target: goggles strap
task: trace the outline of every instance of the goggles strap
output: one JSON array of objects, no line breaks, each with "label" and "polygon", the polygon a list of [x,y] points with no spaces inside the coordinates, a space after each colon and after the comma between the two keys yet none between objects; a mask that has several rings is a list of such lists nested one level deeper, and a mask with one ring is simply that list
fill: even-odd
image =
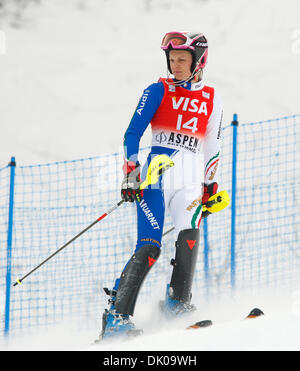
[{"label": "goggles strap", "polygon": [[167,85],[179,86],[183,85],[188,82],[190,81],[199,73],[200,80],[202,79],[203,73],[203,69],[198,69],[200,70],[196,71],[196,67],[188,79],[184,80],[180,80],[175,82],[169,83],[168,80],[171,74],[167,68],[167,79],[166,81]]}]

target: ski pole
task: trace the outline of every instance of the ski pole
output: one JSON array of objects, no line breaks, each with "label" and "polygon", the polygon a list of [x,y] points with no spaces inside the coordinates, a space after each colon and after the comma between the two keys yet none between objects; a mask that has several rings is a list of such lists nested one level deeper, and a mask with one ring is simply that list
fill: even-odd
[{"label": "ski pole", "polygon": [[[150,163],[147,172],[146,180],[140,185],[140,189],[144,189],[151,184],[156,184],[158,181],[160,176],[168,169],[174,165],[173,161],[166,155],[156,155]],[[123,199],[112,207],[105,213],[98,218],[92,223],[79,233],[61,247],[47,258],[25,275],[14,283],[13,286],[17,286],[17,285],[22,283],[22,281],[34,272],[48,261],[82,235],[90,229],[96,224],[110,214],[125,202]]]},{"label": "ski pole", "polygon": [[[222,210],[228,206],[230,202],[230,199],[228,194],[226,190],[224,190],[210,197],[209,199],[203,206],[202,212],[204,211],[208,211],[212,213],[214,213]],[[168,233],[172,232],[175,228],[176,227],[171,227],[170,229],[163,233],[162,237],[166,236]]]}]

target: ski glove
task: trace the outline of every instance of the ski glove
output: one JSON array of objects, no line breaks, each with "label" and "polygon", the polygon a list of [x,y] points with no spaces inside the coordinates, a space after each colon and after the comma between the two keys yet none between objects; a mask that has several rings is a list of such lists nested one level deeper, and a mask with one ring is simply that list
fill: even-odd
[{"label": "ski glove", "polygon": [[[209,199],[211,197],[217,193],[218,187],[218,183],[214,182],[210,184],[209,185],[204,183],[204,186],[202,200],[202,205],[205,205]],[[205,218],[211,214],[212,213],[207,210],[203,212],[202,213],[202,218]]]},{"label": "ski glove", "polygon": [[123,166],[124,178],[121,185],[121,195],[123,200],[127,202],[134,202],[135,200],[140,201],[143,196],[143,190],[139,189],[141,183],[140,172],[140,165],[134,162],[130,161],[125,161]]}]

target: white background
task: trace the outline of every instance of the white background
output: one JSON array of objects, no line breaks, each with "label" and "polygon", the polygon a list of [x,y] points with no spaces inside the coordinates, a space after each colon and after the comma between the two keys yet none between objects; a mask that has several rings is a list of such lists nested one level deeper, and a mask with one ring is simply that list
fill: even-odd
[{"label": "white background", "polygon": [[[5,33],[5,54],[0,54],[0,101],[1,123],[0,167],[5,166],[14,154],[19,165],[48,162],[87,157],[120,150],[125,131],[144,88],[167,73],[165,57],[160,45],[163,34],[171,30],[196,30],[204,33],[209,40],[209,56],[204,75],[205,82],[218,90],[224,102],[224,124],[230,123],[233,113],[238,113],[240,122],[259,121],[299,113],[300,67],[300,4],[298,0],[277,1],[267,0],[240,1],[234,0],[147,0],[112,0],[108,1],[84,0],[54,1],[42,1],[40,5],[25,8],[19,21],[11,21],[12,16],[3,18],[1,28]],[[143,138],[141,146],[149,144],[150,129]],[[12,23],[21,24],[17,27],[11,27]]]}]

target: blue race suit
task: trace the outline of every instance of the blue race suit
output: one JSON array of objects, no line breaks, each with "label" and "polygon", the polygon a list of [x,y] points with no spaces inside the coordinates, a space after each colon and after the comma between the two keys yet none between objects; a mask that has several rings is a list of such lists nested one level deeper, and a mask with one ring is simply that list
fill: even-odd
[{"label": "blue race suit", "polygon": [[[148,166],[154,155],[165,154],[171,157],[176,165],[167,171],[159,180],[159,184],[154,187],[150,186],[144,189],[143,199],[136,203],[137,209],[137,234],[136,253],[143,245],[152,244],[160,248],[162,237],[165,214],[167,209],[171,214],[177,235],[181,230],[189,228],[199,228],[201,216],[202,183],[208,184],[216,180],[219,161],[221,140],[220,136],[223,110],[221,99],[215,92],[213,88],[207,87],[201,81],[197,83],[187,83],[182,87],[176,87],[161,79],[159,82],[152,84],[145,89],[124,136],[124,150],[125,160],[138,162],[139,142],[150,122],[152,126],[152,147],[142,171],[141,178],[145,179]],[[114,290],[118,289],[119,278],[115,284]],[[198,130],[201,124],[203,129]]]}]

